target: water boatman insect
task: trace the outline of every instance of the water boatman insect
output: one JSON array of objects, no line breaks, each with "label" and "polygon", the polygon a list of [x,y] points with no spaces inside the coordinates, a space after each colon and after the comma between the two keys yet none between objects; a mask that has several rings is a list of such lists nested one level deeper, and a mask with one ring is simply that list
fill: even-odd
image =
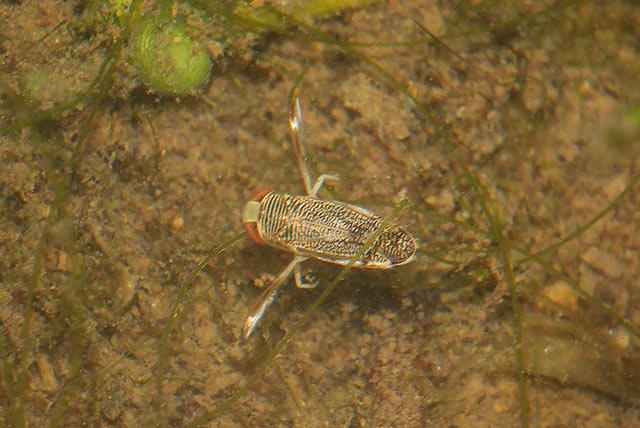
[{"label": "water boatman insect", "polygon": [[[301,106],[298,98],[293,98],[289,115],[290,136],[307,196],[299,196],[269,191],[262,191],[253,196],[245,205],[242,214],[242,222],[249,237],[257,243],[274,247],[292,253],[293,259],[260,296],[244,325],[243,334],[245,339],[249,337],[269,306],[274,300],[280,288],[293,273],[296,286],[300,288],[314,288],[317,282],[304,282],[300,269],[300,263],[310,258],[345,266],[363,248],[369,237],[381,227],[383,219],[366,208],[338,201],[321,199],[316,196],[325,181],[337,180],[338,176],[322,174],[311,187],[311,179],[306,163],[307,154],[302,141],[303,127]],[[417,244],[415,238],[401,227],[389,223],[367,251],[354,263],[354,267],[386,269],[405,264],[415,259]]]}]

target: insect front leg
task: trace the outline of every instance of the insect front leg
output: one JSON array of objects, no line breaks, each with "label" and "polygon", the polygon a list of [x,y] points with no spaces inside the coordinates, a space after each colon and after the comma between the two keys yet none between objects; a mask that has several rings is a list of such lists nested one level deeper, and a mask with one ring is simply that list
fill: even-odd
[{"label": "insect front leg", "polygon": [[322,174],[316,181],[313,187],[309,196],[316,197],[317,197],[317,194],[323,185],[325,181],[339,181],[340,177],[336,175]]},{"label": "insect front leg", "polygon": [[275,299],[280,288],[290,276],[292,272],[299,268],[298,264],[307,259],[307,257],[301,256],[295,256],[293,260],[287,266],[266,289],[257,301],[254,307],[251,311],[246,320],[243,329],[243,336],[245,340],[251,335],[257,325],[264,315],[267,309]]},{"label": "insect front leg", "polygon": [[310,289],[314,288],[318,285],[318,281],[305,282],[302,276],[300,266],[299,264],[294,267],[294,278],[296,286],[297,287],[301,289]]}]

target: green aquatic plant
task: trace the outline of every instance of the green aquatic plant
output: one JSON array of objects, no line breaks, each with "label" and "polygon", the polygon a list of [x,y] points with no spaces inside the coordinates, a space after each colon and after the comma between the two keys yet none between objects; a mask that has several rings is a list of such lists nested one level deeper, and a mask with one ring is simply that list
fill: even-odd
[{"label": "green aquatic plant", "polygon": [[640,141],[640,107],[634,106],[625,111],[622,115],[611,127],[609,131],[609,142],[614,148],[622,149],[637,148],[638,144]]},{"label": "green aquatic plant", "polygon": [[144,82],[156,91],[165,94],[179,95],[192,93],[208,81],[212,65],[212,61],[204,45],[190,35],[186,24],[178,19],[158,18],[148,15],[141,18],[135,25],[131,35],[131,43],[134,63],[139,71]]},{"label": "green aquatic plant", "polygon": [[[289,3],[287,8],[289,15],[297,20],[308,22],[314,18],[329,15],[333,13],[338,13],[346,9],[360,7],[381,1],[379,0],[297,0]],[[240,1],[235,4],[233,12],[237,17],[247,21],[262,25],[269,29],[277,31],[283,31],[290,27],[290,23],[282,19],[281,15],[269,6],[265,7],[255,7],[251,4]],[[203,8],[208,9],[208,5]]]},{"label": "green aquatic plant", "polygon": [[132,0],[110,0],[109,2],[113,8],[116,17],[118,21],[122,24],[126,24],[128,14],[132,4]]}]

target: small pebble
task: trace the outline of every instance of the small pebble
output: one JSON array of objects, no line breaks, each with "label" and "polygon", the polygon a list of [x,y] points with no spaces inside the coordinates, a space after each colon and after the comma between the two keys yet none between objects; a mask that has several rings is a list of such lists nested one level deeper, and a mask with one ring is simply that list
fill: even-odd
[{"label": "small pebble", "polygon": [[58,382],[53,368],[46,356],[40,355],[37,360],[37,366],[42,382],[43,389],[50,392],[54,391],[58,389]]},{"label": "small pebble", "polygon": [[184,225],[184,219],[181,217],[176,217],[172,220],[171,224],[172,228],[177,231],[182,229]]},{"label": "small pebble", "polygon": [[558,281],[546,287],[542,290],[543,295],[551,302],[569,310],[574,311],[577,309],[577,298],[575,292],[567,284],[562,281]]}]

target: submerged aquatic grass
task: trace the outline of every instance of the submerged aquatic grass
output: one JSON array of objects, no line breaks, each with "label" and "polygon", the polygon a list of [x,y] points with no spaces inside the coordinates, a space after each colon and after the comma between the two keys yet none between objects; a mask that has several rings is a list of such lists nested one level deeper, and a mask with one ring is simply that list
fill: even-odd
[{"label": "submerged aquatic grass", "polygon": [[[249,347],[239,350],[224,335],[228,318],[218,312],[213,324],[220,334],[214,338],[210,358],[217,358],[220,365],[226,364],[241,378],[214,394],[212,406],[201,395],[196,402],[188,392],[198,389],[173,365],[183,356],[172,354],[180,345],[194,340],[183,327],[188,326],[190,311],[203,293],[196,294],[196,278],[216,284],[210,288],[221,288],[225,270],[239,269],[226,263],[221,255],[242,239],[242,233],[222,241],[216,230],[216,246],[206,239],[206,247],[214,250],[203,251],[203,242],[184,242],[178,233],[168,236],[151,222],[136,230],[142,236],[136,243],[144,253],[144,241],[162,240],[175,254],[177,267],[168,262],[161,267],[169,277],[151,284],[138,285],[138,296],[126,301],[117,312],[108,313],[112,307],[103,295],[92,290],[96,283],[94,272],[86,269],[89,259],[102,257],[104,266],[119,263],[135,266],[137,254],[127,253],[121,260],[119,252],[127,249],[114,243],[115,250],[108,255],[95,240],[84,237],[85,210],[74,210],[74,193],[93,195],[91,186],[83,187],[94,173],[107,184],[109,176],[86,169],[97,165],[90,160],[102,149],[87,144],[95,130],[97,118],[104,118],[100,110],[109,96],[120,62],[124,39],[120,37],[106,54],[99,73],[86,91],[71,102],[34,112],[18,93],[6,89],[2,92],[22,114],[1,125],[2,135],[10,137],[27,130],[42,147],[57,138],[58,152],[50,165],[63,165],[62,172],[51,185],[53,198],[47,202],[49,213],[45,222],[39,226],[39,238],[29,277],[22,280],[24,299],[22,328],[19,341],[15,342],[11,330],[4,320],[1,334],[3,386],[6,406],[3,415],[12,426],[25,426],[36,416],[30,408],[38,397],[55,397],[47,419],[50,426],[60,425],[72,417],[82,418],[77,409],[97,409],[85,419],[122,423],[127,407],[142,409],[141,414],[156,423],[165,424],[188,422],[192,426],[206,425],[237,405],[255,389],[277,357],[287,358],[293,338],[302,338],[312,316],[318,316],[320,305],[327,300],[347,274],[350,266],[343,268],[301,313],[300,317],[272,347],[266,358],[254,366],[246,362],[255,351]],[[601,315],[605,315],[613,326],[621,326],[632,338],[631,348],[640,337],[638,326],[603,298],[586,289],[576,280],[577,268],[560,265],[549,258],[575,244],[582,245],[580,241],[625,203],[633,201],[640,173],[631,174],[620,191],[595,214],[541,248],[531,249],[531,243],[515,237],[510,211],[497,190],[502,182],[493,182],[484,173],[485,164],[474,162],[464,143],[453,136],[451,121],[443,118],[443,112],[426,105],[408,86],[404,80],[381,59],[364,50],[378,45],[345,40],[322,29],[322,25],[310,24],[267,5],[264,9],[282,25],[274,27],[284,39],[308,46],[309,42],[331,48],[368,70],[377,82],[383,82],[416,113],[424,127],[447,155],[456,177],[452,189],[463,216],[458,217],[446,211],[439,211],[413,194],[410,198],[412,205],[405,210],[419,219],[416,226],[423,231],[434,223],[450,229],[452,235],[473,236],[468,241],[454,242],[440,241],[432,246],[425,233],[426,248],[420,252],[421,261],[428,259],[447,267],[443,274],[406,281],[404,288],[420,294],[433,290],[444,293],[451,290],[488,288],[499,284],[507,289],[506,307],[496,304],[505,316],[493,318],[509,326],[512,335],[507,337],[513,369],[490,366],[494,370],[510,372],[509,379],[516,379],[518,394],[519,426],[539,425],[542,383],[545,377],[560,383],[559,375],[544,364],[546,358],[532,341],[554,345],[566,344],[559,333],[544,335],[544,329],[566,330],[577,336],[578,329],[548,316],[534,317],[535,299],[545,297],[523,277],[523,272],[532,266],[543,270],[550,279],[564,282]],[[35,357],[41,353],[43,340],[68,351],[63,372],[57,365],[61,386],[55,393],[49,396],[30,389],[38,375],[33,370]],[[104,390],[117,390],[133,376],[126,371],[118,372],[114,368],[132,361],[139,362],[144,374],[132,379],[142,392],[152,392],[153,398],[126,405],[117,403],[117,394],[102,395]],[[86,107],[71,146],[62,144],[64,133],[44,134],[54,128],[51,124],[80,105]],[[232,26],[240,26],[262,32],[266,25],[225,7],[223,3],[193,3],[198,7],[221,14]],[[145,309],[146,296],[162,286],[171,291],[161,296],[170,298],[162,317],[149,316],[151,309]],[[568,3],[561,9],[555,6],[535,13],[530,19],[520,17],[503,22],[505,29],[515,28],[514,23],[542,26],[537,20],[566,10]],[[602,388],[603,377],[590,373],[582,379],[584,388],[603,392],[625,402],[632,388],[620,393]],[[217,225],[227,213],[225,201],[215,201],[220,207],[208,221],[207,227],[225,227]],[[51,268],[48,251],[64,250],[67,266]],[[187,271],[193,256],[182,256],[182,252],[207,254],[182,281],[175,279]],[[474,23],[456,33],[482,37],[487,27]],[[121,353],[104,369],[98,354],[112,348]],[[35,329],[35,316],[56,321],[47,327],[56,332],[49,337],[39,322]],[[593,334],[593,341],[606,350],[612,347],[598,338],[596,328],[587,322],[585,329]],[[198,376],[199,367],[188,367],[192,360],[179,360],[189,376]],[[128,151],[126,147],[114,151],[111,175],[117,175],[119,153]],[[157,180],[162,181],[162,155],[149,160],[159,172]],[[238,174],[238,188],[262,179],[252,176],[248,178]],[[153,125],[152,133],[157,145],[163,144],[163,130]],[[188,222],[180,232],[188,236],[188,227],[203,233],[207,229]],[[189,186],[198,187],[198,175],[190,171]],[[587,350],[589,342],[585,341],[567,351]],[[415,341],[428,340],[429,329],[415,336]],[[407,45],[401,42],[381,43],[377,46],[400,47]],[[233,303],[219,304],[230,314],[236,310]],[[235,263],[242,263],[245,258],[234,253],[230,258]],[[182,393],[180,407],[176,407],[173,394]],[[389,218],[396,216],[405,206],[396,206]],[[71,233],[65,232],[64,222],[72,222]],[[165,260],[159,257],[149,263],[163,264]],[[186,157],[197,151],[191,148],[184,151]],[[175,383],[184,383],[184,389],[174,388]],[[233,301],[242,306],[242,299],[235,296]],[[130,337],[121,333],[126,329],[132,329]],[[423,366],[416,366],[416,372],[427,371]],[[341,374],[358,378],[366,374]],[[579,379],[570,378],[571,384],[580,384]],[[258,274],[257,267],[251,266],[252,275]],[[311,358],[303,364],[319,364]],[[95,263],[109,274],[112,270]],[[99,155],[109,159],[110,151]],[[429,308],[437,313],[439,304]],[[147,204],[142,194],[136,197]],[[172,183],[179,181],[167,174]],[[414,191],[418,184],[408,184]],[[414,321],[407,314],[409,326]],[[150,190],[156,199],[162,197]],[[215,258],[216,263],[204,268]],[[162,153],[159,146],[153,153]],[[55,176],[53,167],[48,173]],[[358,305],[358,300],[348,303]],[[495,308],[488,305],[488,312]],[[632,361],[626,368],[633,368]]]},{"label": "submerged aquatic grass", "polygon": [[[4,378],[5,384],[13,393],[10,398],[7,420],[12,427],[26,426],[27,417],[25,409],[29,375],[29,366],[33,359],[33,337],[32,328],[34,312],[34,302],[44,268],[44,257],[53,228],[67,217],[65,207],[72,188],[72,177],[81,162],[82,150],[90,131],[93,120],[110,86],[110,80],[115,70],[115,63],[123,43],[116,43],[105,60],[99,74],[94,82],[99,91],[91,104],[91,109],[80,131],[69,162],[61,172],[54,186],[54,196],[39,239],[25,293],[24,312],[21,335],[21,346],[13,363],[7,357],[3,361],[4,369],[12,374]],[[66,287],[72,291],[66,296],[71,298],[67,301],[60,301],[70,313],[71,337],[72,344],[70,380],[63,389],[59,400],[53,410],[51,422],[55,424],[61,417],[70,398],[81,367],[81,360],[85,344],[79,328],[84,316],[73,296],[83,278],[78,275],[66,281]],[[49,137],[39,134],[37,127],[40,121],[56,113],[50,110],[37,113],[25,123],[15,124],[20,127],[31,125],[31,131],[37,139],[47,140]],[[74,258],[79,255],[78,248],[66,247]],[[9,132],[12,127],[8,127],[4,130]]]},{"label": "submerged aquatic grass", "polygon": [[[442,220],[473,231],[487,238],[497,245],[496,259],[502,266],[502,271],[510,293],[514,328],[513,346],[516,352],[516,370],[520,394],[520,426],[530,426],[530,401],[527,376],[535,374],[531,372],[525,362],[525,352],[523,348],[523,323],[520,291],[515,279],[514,269],[527,261],[535,262],[551,272],[555,277],[564,281],[604,312],[626,327],[639,339],[637,330],[625,320],[612,312],[598,300],[583,290],[565,275],[554,269],[542,260],[542,255],[554,252],[570,241],[583,234],[618,205],[629,192],[637,180],[638,174],[629,182],[622,193],[593,218],[570,234],[536,253],[531,253],[519,247],[505,236],[499,208],[477,176],[471,172],[464,158],[460,156],[458,160],[463,169],[463,176],[479,204],[481,217],[475,217],[472,226],[446,217]],[[335,45],[372,67],[395,89],[411,100],[412,105],[430,121],[449,148],[457,146],[449,135],[447,130],[431,113],[429,109],[412,96],[408,91],[383,68],[364,55],[355,50],[350,43],[325,35],[285,14],[273,8],[271,12],[289,23],[291,27],[303,29],[305,34],[313,39]],[[194,420],[190,426],[200,426],[226,410],[243,396],[265,371],[272,360],[281,352],[285,345],[324,300],[342,278],[343,270],[339,275],[313,303],[303,316],[274,348],[266,359],[243,386],[213,411]],[[524,257],[512,262],[512,252],[520,253]]]}]

